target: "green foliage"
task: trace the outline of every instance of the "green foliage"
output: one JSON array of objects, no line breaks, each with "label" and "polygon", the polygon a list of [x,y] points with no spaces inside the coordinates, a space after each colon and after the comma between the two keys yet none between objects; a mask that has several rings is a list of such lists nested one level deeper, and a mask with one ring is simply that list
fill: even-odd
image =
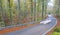
[{"label": "green foliage", "polygon": [[60,35],[60,27],[56,28],[52,34],[53,35]]},{"label": "green foliage", "polygon": [[51,35],[60,35],[60,32],[53,32],[53,34]]},{"label": "green foliage", "polygon": [[53,31],[57,32],[60,32],[60,28],[57,28]]}]

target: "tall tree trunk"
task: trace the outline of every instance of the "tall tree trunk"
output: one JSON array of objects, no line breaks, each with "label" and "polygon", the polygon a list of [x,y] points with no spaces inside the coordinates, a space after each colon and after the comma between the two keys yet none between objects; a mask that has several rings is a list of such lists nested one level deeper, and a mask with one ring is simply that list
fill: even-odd
[{"label": "tall tree trunk", "polygon": [[20,24],[21,18],[20,20],[21,15],[20,17],[21,10],[20,5],[20,0],[18,0],[18,9],[17,7],[18,11],[18,24]]},{"label": "tall tree trunk", "polygon": [[2,5],[3,7],[2,2],[3,4],[2,0],[0,0],[1,7],[1,11],[2,17],[1,15],[2,21],[3,23],[2,22],[1,25],[2,27],[2,24],[4,24],[5,27],[6,25],[4,22],[5,13],[4,13],[3,9]]},{"label": "tall tree trunk", "polygon": [[33,18],[32,16],[33,20],[34,22],[34,17],[33,6],[33,0],[31,0],[31,12],[33,16]]},{"label": "tall tree trunk", "polygon": [[47,2],[48,4],[47,0],[46,1],[45,5],[46,3],[45,8],[45,16],[46,18],[47,10]]},{"label": "tall tree trunk", "polygon": [[42,0],[42,20],[44,17],[44,0]]},{"label": "tall tree trunk", "polygon": [[9,9],[10,17],[10,24],[11,26],[13,21],[12,18],[13,20],[12,15],[12,7],[11,2],[12,4],[11,0],[8,0],[9,5]]},{"label": "tall tree trunk", "polygon": [[33,9],[34,19],[35,23],[37,20],[37,16],[36,5],[36,0],[34,0],[33,4],[34,2],[33,7]]}]

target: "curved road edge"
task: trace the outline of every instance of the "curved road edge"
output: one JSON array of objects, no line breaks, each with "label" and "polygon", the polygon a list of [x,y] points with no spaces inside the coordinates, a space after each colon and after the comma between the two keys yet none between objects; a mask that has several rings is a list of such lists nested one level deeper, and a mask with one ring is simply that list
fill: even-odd
[{"label": "curved road edge", "polygon": [[55,17],[56,21],[56,22],[54,26],[43,34],[44,35],[45,35],[55,27],[57,23],[57,19]]}]

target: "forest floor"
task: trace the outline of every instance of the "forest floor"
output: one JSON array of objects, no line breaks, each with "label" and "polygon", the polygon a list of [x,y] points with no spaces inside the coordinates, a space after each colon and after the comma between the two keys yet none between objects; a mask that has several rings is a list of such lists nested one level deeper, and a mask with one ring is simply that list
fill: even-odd
[{"label": "forest floor", "polygon": [[58,19],[56,27],[60,27],[60,20]]},{"label": "forest floor", "polygon": [[[30,24],[26,26],[21,26],[10,28],[5,28],[7,29],[0,30],[0,34],[3,34],[11,32],[18,30],[21,30],[25,28],[31,27],[37,25],[36,23],[34,24]],[[38,23],[39,23],[39,22],[38,21]]]}]

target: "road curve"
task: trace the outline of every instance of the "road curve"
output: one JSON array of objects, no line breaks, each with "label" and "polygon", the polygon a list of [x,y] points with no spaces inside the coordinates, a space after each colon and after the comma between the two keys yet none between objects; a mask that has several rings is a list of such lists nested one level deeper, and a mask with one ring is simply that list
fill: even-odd
[{"label": "road curve", "polygon": [[50,23],[46,24],[41,24],[28,28],[21,30],[19,30],[11,32],[4,34],[2,35],[44,35],[48,32],[54,27],[55,27],[57,19],[56,21],[56,18],[52,17],[49,17],[45,20],[49,19],[52,20]]}]

